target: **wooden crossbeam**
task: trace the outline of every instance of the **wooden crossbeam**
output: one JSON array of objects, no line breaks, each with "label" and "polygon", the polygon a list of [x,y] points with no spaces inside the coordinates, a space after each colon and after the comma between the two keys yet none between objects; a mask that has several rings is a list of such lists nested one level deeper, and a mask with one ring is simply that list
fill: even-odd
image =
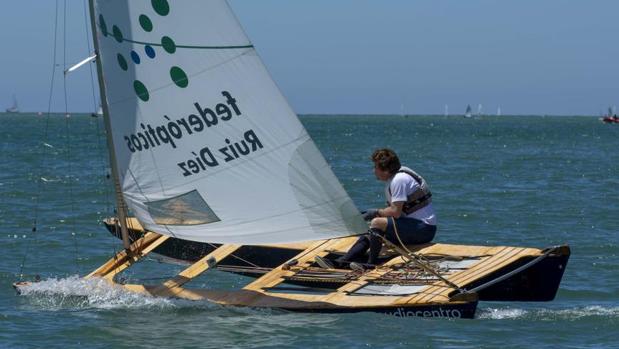
[{"label": "wooden crossbeam", "polygon": [[144,236],[132,243],[129,250],[122,250],[101,266],[83,278],[100,277],[111,280],[118,274],[145,256],[166,241],[170,237],[151,232],[147,232]]},{"label": "wooden crossbeam", "polygon": [[175,296],[184,290],[180,287],[203,273],[240,248],[240,245],[226,244],[214,250],[181,272],[176,276],[153,288],[149,288],[149,293],[154,296],[171,297]]},{"label": "wooden crossbeam", "polygon": [[[306,268],[313,262],[315,257],[318,256],[324,257],[332,250],[341,250],[350,246],[358,238],[354,237],[348,237],[346,238],[341,238],[317,241],[313,243],[305,250],[294,257],[298,262],[295,268],[296,270]],[[245,290],[252,290],[257,291],[271,288],[285,281],[285,277],[289,277],[295,274],[295,270],[288,270],[279,266],[268,273],[257,279],[243,288]]]}]

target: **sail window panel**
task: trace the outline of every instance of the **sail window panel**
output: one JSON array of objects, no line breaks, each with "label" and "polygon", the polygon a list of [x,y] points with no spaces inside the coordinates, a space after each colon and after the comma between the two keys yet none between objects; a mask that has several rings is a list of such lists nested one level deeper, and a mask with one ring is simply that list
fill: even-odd
[{"label": "sail window panel", "polygon": [[163,225],[195,225],[206,224],[220,221],[219,217],[216,215],[197,190],[194,190],[179,196],[163,200],[147,202],[145,203],[151,216],[156,224]]}]

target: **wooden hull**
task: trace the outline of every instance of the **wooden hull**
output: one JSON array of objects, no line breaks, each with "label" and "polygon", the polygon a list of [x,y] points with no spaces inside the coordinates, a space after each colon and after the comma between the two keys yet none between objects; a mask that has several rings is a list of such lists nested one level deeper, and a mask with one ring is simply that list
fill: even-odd
[{"label": "wooden hull", "polygon": [[[478,300],[483,301],[549,301],[555,298],[570,255],[570,247],[564,246],[548,255],[541,261],[505,279],[478,292]],[[309,246],[308,243],[274,245],[268,246],[242,246],[234,254],[223,259],[218,266],[218,270],[225,271],[257,278],[289,260]],[[513,251],[508,263],[497,264],[492,271],[464,285],[469,289],[482,285],[509,273],[529,263],[539,256],[542,250],[510,247],[494,247],[430,244],[434,250],[458,256],[501,251]],[[153,251],[173,262],[192,264],[221,245],[216,245],[171,238]],[[318,273],[309,273],[307,277],[299,276],[288,278],[285,283],[309,288],[336,289],[350,281],[345,278],[323,277]],[[129,226],[132,241],[143,235],[144,231],[137,221],[131,219]],[[112,218],[103,222],[111,233],[119,237]],[[330,253],[326,258],[336,258],[339,253]]]},{"label": "wooden hull", "polygon": [[[554,299],[557,292],[568,261],[570,256],[570,250],[568,246],[563,246],[555,253],[551,254],[545,259],[521,272],[515,274],[511,277],[501,282],[482,290],[478,294],[481,301],[550,301]],[[529,256],[521,258],[508,266],[497,271],[471,284],[469,287],[475,287],[509,272],[532,261],[535,257]]]},{"label": "wooden hull", "polygon": [[[348,313],[371,312],[400,317],[418,317],[457,318],[470,319],[474,318],[478,303],[474,296],[465,301],[444,301],[432,303],[405,303],[402,297],[371,296],[361,297],[342,296],[337,299],[333,296],[297,295],[285,294],[277,295],[245,290],[232,292],[228,291],[198,290],[187,289],[185,294],[181,295],[181,298],[200,300],[206,300],[226,306],[261,308],[275,308],[286,311],[310,313]],[[147,287],[142,292],[149,293]]]},{"label": "wooden hull", "polygon": [[[309,313],[349,313],[370,312],[403,318],[413,318],[417,317],[436,318],[474,319],[478,302],[475,300],[428,304],[399,304],[393,296],[388,301],[396,303],[388,304],[381,304],[374,306],[363,306],[363,299],[356,300],[356,305],[340,305],[326,302],[308,301],[297,301],[266,296],[246,291],[236,291],[186,290],[184,294],[176,295],[180,298],[195,300],[206,300],[226,306],[278,309],[285,311]],[[154,293],[155,286],[127,285],[128,289],[134,292],[147,294]],[[19,295],[23,290],[31,286],[31,282],[17,282],[12,285]],[[247,302],[247,297],[256,299],[260,301]],[[369,304],[375,303],[370,300]]]}]

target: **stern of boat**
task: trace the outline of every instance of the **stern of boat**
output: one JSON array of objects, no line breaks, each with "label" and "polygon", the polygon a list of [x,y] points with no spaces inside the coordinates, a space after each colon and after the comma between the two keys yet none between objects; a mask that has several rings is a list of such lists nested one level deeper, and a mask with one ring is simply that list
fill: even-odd
[{"label": "stern of boat", "polygon": [[[563,245],[550,248],[554,249],[545,258],[531,266],[513,275],[502,281],[481,290],[478,293],[480,301],[550,301],[554,299],[556,295],[571,253],[570,249],[568,245]],[[467,286],[467,289],[471,289],[507,274],[531,262],[536,257],[525,257],[477,281],[473,284]]]}]

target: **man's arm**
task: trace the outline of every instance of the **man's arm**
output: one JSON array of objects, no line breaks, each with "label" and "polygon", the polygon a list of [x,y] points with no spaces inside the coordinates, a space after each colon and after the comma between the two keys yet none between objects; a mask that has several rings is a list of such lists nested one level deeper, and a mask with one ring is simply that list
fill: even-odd
[{"label": "man's arm", "polygon": [[378,216],[381,217],[390,217],[399,218],[402,213],[402,209],[404,204],[404,202],[391,202],[393,203],[389,206],[378,210]]}]

